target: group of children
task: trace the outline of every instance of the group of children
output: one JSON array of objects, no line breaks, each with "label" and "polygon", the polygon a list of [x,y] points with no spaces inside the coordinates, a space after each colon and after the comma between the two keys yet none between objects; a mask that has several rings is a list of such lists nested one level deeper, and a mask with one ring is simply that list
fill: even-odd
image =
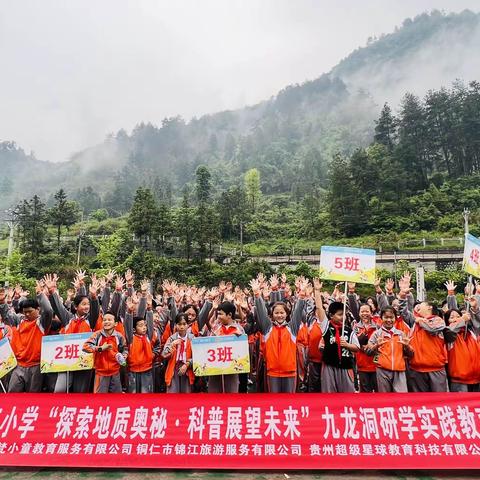
[{"label": "group of children", "polygon": [[[378,279],[375,284],[375,295],[362,300],[351,283],[343,290],[339,284],[329,294],[318,279],[296,278],[294,287],[288,284],[285,276],[274,275],[268,280],[261,274],[250,282],[250,290],[224,282],[211,289],[192,287],[165,280],[155,296],[148,281],[143,281],[135,288],[134,275],[129,269],[123,277],[111,272],[101,279],[92,274],[87,285],[85,272],[77,272],[71,290],[62,298],[57,288],[57,275],[47,275],[37,282],[35,299],[21,288],[0,288],[0,340],[7,336],[17,360],[16,368],[1,380],[8,392],[28,392],[119,393],[123,391],[134,393],[188,393],[192,392],[231,393],[252,391],[278,393],[311,392],[476,392],[480,390],[480,287],[467,286],[464,307],[458,308],[453,282],[446,282],[447,298],[441,309],[428,302],[416,302],[411,292],[409,273],[404,274],[395,293],[393,280],[387,279],[383,290]],[[201,336],[243,335],[247,335],[250,355],[251,373],[195,377],[192,367],[192,339]],[[43,335],[89,333],[91,337],[83,344],[83,351],[94,355],[94,369],[43,375],[39,370]]]}]

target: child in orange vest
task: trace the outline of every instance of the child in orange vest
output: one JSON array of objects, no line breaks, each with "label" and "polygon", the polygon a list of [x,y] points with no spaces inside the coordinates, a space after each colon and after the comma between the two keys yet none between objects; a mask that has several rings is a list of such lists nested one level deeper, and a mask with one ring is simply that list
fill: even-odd
[{"label": "child in orange vest", "polygon": [[302,280],[299,284],[298,299],[291,319],[289,322],[290,310],[284,302],[277,302],[273,304],[270,317],[261,294],[260,284],[259,280],[252,280],[250,284],[255,298],[255,306],[259,328],[263,336],[265,362],[267,373],[267,382],[269,393],[294,393],[296,389],[297,363],[297,351],[296,340],[302,320],[305,301],[307,282]]},{"label": "child in orange vest", "polygon": [[[478,392],[480,385],[480,343],[477,336],[470,328],[471,318],[471,312],[466,312],[462,313],[459,309],[450,309],[445,314],[445,320],[451,330],[457,334],[455,341],[451,342],[447,345],[448,363],[448,368],[451,392]],[[476,305],[476,301],[473,297],[470,301]],[[472,310],[476,308],[471,305]]]},{"label": "child in orange vest", "polygon": [[126,312],[125,321],[125,325],[126,338],[128,346],[128,389],[129,393],[153,393],[153,378],[152,373],[154,356],[159,353],[160,347],[159,337],[156,330],[153,325],[153,313],[150,309],[146,314],[146,318],[135,316],[129,311]]},{"label": "child in orange vest", "polygon": [[95,332],[83,346],[83,351],[90,353],[94,353],[94,366],[95,372],[94,393],[122,393],[122,388],[120,374],[120,367],[126,364],[127,352],[127,348],[125,338],[114,329],[117,321],[115,315],[111,312],[106,312],[103,318],[103,329]]},{"label": "child in orange vest", "polygon": [[188,332],[189,327],[187,314],[181,313],[175,317],[175,333],[169,337],[163,349],[162,355],[168,362],[165,374],[165,380],[167,387],[167,393],[190,393],[194,381],[194,377],[192,367],[192,352],[191,341],[195,336]]},{"label": "child in orange vest", "polygon": [[43,379],[40,370],[41,344],[43,336],[47,334],[50,328],[53,316],[53,311],[47,297],[41,291],[40,285],[36,285],[38,294],[37,299],[26,299],[21,301],[19,306],[23,316],[18,326],[12,329],[11,346],[17,360],[17,365],[13,371],[9,382],[8,391],[13,393],[22,392],[36,393],[41,391]]},{"label": "child in orange vest", "polygon": [[406,365],[405,357],[410,358],[415,354],[409,344],[410,340],[402,331],[395,328],[394,325],[396,317],[395,311],[393,307],[387,306],[381,312],[382,326],[371,335],[365,350],[366,353],[374,356],[373,360],[376,366],[376,371],[378,392],[394,392],[398,393],[407,392]]}]

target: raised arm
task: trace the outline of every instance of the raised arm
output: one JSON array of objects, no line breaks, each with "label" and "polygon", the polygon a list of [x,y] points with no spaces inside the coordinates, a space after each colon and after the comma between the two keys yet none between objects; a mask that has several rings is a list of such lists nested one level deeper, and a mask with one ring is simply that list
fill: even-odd
[{"label": "raised arm", "polygon": [[458,309],[457,298],[456,300],[455,292],[456,286],[454,282],[450,280],[449,280],[444,283],[447,290],[447,307],[449,310],[452,309]]},{"label": "raised arm", "polygon": [[43,293],[39,293],[37,296],[37,300],[40,306],[41,314],[39,320],[39,325],[43,330],[44,334],[48,332],[51,326],[53,318],[53,310],[50,304],[48,297]]},{"label": "raised arm", "polygon": [[356,294],[355,291],[356,284],[352,282],[348,282],[347,287],[348,285],[347,304],[350,311],[350,312],[355,320],[355,321],[359,321],[360,320],[359,315],[359,302]]},{"label": "raised arm", "polygon": [[203,329],[207,322],[208,321],[209,313],[212,308],[212,302],[208,299],[206,299],[200,310],[198,317],[198,321],[199,331]]},{"label": "raised arm", "polygon": [[[380,285],[380,278],[376,278],[374,284],[375,289],[376,293],[376,297],[378,308],[380,311],[382,310],[386,307],[390,305],[389,301],[387,297],[383,291]],[[386,283],[386,288],[388,292],[389,280],[391,280],[392,279],[388,279]],[[393,284],[393,279],[392,282]]]},{"label": "raised arm", "polygon": [[290,324],[289,322],[290,329],[295,336],[297,335],[302,323],[303,318],[304,314],[305,300],[304,298],[299,298],[296,303],[292,314]]}]

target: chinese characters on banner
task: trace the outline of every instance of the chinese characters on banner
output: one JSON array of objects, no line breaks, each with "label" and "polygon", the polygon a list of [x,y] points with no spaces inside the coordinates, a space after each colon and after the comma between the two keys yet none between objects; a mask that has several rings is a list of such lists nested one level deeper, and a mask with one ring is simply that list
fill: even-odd
[{"label": "chinese characters on banner", "polygon": [[11,348],[9,340],[6,336],[0,340],[0,379],[2,378],[15,368],[17,364],[16,358]]},{"label": "chinese characters on banner", "polygon": [[248,373],[250,370],[248,339],[246,335],[230,335],[224,336],[196,337],[192,341],[193,370],[196,376],[205,376],[241,373]]},{"label": "chinese characters on banner", "polygon": [[163,468],[296,469],[430,469],[467,469],[480,467],[480,394],[373,394],[245,395],[124,395],[8,394],[0,399],[0,465],[7,466]]},{"label": "chinese characters on banner", "polygon": [[375,280],[375,250],[344,247],[328,246],[321,246],[321,252],[319,274],[320,278],[338,281],[373,284]]},{"label": "chinese characters on banner", "polygon": [[469,234],[465,234],[465,243],[463,261],[463,270],[472,275],[480,279],[480,240]]},{"label": "chinese characters on banner", "polygon": [[92,333],[86,333],[44,336],[42,339],[41,358],[41,373],[48,373],[81,370],[93,369],[93,354],[83,352],[82,348],[84,344],[89,338]]}]

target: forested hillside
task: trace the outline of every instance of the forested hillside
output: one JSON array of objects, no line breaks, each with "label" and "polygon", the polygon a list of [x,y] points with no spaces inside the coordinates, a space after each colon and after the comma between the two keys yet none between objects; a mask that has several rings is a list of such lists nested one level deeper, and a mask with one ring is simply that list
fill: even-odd
[{"label": "forested hillside", "polygon": [[[117,216],[127,212],[132,203],[134,193],[139,186],[155,187],[161,184],[171,191],[174,202],[180,200],[183,185],[193,181],[198,165],[207,165],[211,171],[215,193],[239,185],[245,172],[254,167],[259,169],[263,194],[293,194],[294,199],[312,185],[322,189],[326,187],[329,166],[336,155],[349,156],[358,148],[367,147],[373,140],[374,124],[385,101],[390,101],[393,109],[401,108],[399,93],[403,96],[409,91],[422,97],[431,88],[449,87],[458,76],[468,82],[476,79],[468,75],[472,71],[478,71],[478,55],[470,55],[479,35],[479,15],[466,11],[460,14],[443,14],[435,12],[408,19],[394,32],[377,39],[369,39],[367,46],[356,50],[329,73],[301,84],[289,86],[270,99],[257,105],[234,111],[227,111],[188,120],[178,117],[165,119],[160,126],[140,122],[130,134],[122,130],[109,136],[103,143],[73,155],[69,162],[52,165],[38,162],[33,155],[28,155],[9,141],[1,144],[0,153],[0,181],[2,188],[0,207],[12,206],[29,194],[38,193],[43,200],[49,200],[60,185],[87,210],[100,206]],[[425,177],[428,167],[423,167],[419,177]],[[442,49],[440,56],[432,45]],[[428,64],[428,77],[422,69]]]}]

